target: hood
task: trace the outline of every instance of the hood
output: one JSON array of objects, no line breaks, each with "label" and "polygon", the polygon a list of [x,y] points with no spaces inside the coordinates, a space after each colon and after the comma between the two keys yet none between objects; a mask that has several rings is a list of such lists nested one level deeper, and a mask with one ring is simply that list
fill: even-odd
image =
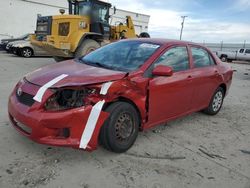
[{"label": "hood", "polygon": [[7,43],[15,41],[19,41],[23,39],[19,38],[11,38],[9,39],[2,39],[1,42],[3,43]]},{"label": "hood", "polygon": [[12,45],[16,47],[21,46],[19,45],[26,46],[30,46],[30,41],[22,40],[20,41],[18,41],[12,42]]},{"label": "hood", "polygon": [[9,42],[10,45],[14,45],[21,44],[26,42],[28,41],[23,40],[19,40],[17,41]]},{"label": "hood", "polygon": [[70,61],[66,61],[59,63],[43,67],[25,76],[25,79],[31,83],[35,84],[36,85],[42,86],[59,76],[64,74],[68,75],[68,76],[55,84],[52,86],[55,88],[70,86],[78,86],[94,84],[102,83],[110,81],[118,80],[123,78],[127,75],[126,74],[125,72],[116,71],[100,68],[80,63],[75,60],[68,60]]}]

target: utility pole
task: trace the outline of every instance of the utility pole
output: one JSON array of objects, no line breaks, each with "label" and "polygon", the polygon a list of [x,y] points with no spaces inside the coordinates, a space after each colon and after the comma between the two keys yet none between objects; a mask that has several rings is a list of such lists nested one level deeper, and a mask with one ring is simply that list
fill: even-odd
[{"label": "utility pole", "polygon": [[182,20],[181,27],[180,40],[182,40],[182,37],[184,26],[185,21],[186,17],[189,17],[187,16],[181,16]]},{"label": "utility pole", "polygon": [[244,40],[243,48],[247,47],[246,46],[246,40]]}]

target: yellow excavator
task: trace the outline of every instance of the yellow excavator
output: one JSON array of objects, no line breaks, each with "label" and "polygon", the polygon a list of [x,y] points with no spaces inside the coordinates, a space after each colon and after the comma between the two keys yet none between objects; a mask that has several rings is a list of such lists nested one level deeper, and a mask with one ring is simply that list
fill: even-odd
[{"label": "yellow excavator", "polygon": [[[56,61],[77,57],[80,57],[104,45],[117,40],[128,38],[136,38],[136,36],[133,22],[130,16],[126,16],[126,23],[120,23],[114,26],[109,25],[111,4],[109,3],[97,0],[68,0],[69,8],[69,14],[65,14],[65,9],[60,9],[61,15],[51,16],[39,16],[37,19],[37,24],[35,34],[32,36],[31,43],[38,46],[42,47],[54,57]],[[141,37],[149,37],[148,33],[142,33]],[[114,14],[116,13],[116,8],[114,8]]]}]

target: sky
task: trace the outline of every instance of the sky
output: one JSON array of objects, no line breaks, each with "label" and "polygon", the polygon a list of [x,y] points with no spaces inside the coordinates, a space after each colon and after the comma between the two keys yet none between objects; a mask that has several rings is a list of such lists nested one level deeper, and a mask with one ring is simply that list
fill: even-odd
[{"label": "sky", "polygon": [[110,3],[118,8],[122,9],[150,15],[149,32],[152,37],[176,39],[179,39],[182,19],[181,16],[188,16],[185,21],[183,36],[183,40],[186,40],[196,42],[203,42],[207,43],[212,42],[239,43],[243,43],[246,39],[246,43],[250,43],[250,0],[109,0]]}]

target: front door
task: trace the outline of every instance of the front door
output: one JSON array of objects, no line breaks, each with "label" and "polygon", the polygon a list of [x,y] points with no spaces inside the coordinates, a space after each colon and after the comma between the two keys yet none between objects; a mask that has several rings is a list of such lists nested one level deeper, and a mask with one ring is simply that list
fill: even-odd
[{"label": "front door", "polygon": [[192,84],[192,70],[190,69],[190,65],[189,58],[186,46],[177,46],[169,49],[153,64],[154,68],[159,65],[163,65],[172,67],[174,72],[172,76],[170,77],[157,76],[152,78],[149,83],[149,125],[155,125],[159,123],[163,122],[171,118],[174,118],[189,111],[191,104],[191,99],[193,95],[194,90]]}]

